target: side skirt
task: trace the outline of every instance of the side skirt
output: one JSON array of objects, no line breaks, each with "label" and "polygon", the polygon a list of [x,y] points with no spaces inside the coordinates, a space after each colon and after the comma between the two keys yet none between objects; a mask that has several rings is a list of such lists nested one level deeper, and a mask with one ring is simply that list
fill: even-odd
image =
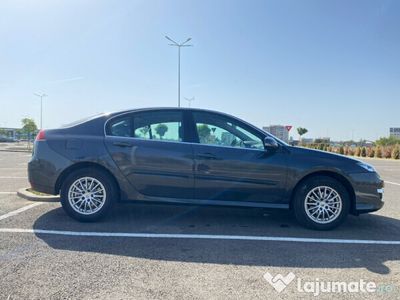
[{"label": "side skirt", "polygon": [[142,199],[129,199],[121,200],[121,202],[129,202],[134,203],[138,202],[145,203],[150,203],[173,204],[183,204],[196,205],[219,206],[226,206],[247,207],[267,208],[276,209],[289,209],[289,203],[283,203],[279,204],[277,203],[255,202],[233,201],[213,200],[191,199],[178,199],[172,198],[150,197],[145,197]]}]

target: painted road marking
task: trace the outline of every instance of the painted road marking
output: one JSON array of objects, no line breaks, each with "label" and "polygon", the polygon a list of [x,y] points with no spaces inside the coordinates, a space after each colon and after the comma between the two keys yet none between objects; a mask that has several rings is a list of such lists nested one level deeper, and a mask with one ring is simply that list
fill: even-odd
[{"label": "painted road marking", "polygon": [[1,192],[0,190],[0,194],[17,194],[17,192]]},{"label": "painted road marking", "polygon": [[389,181],[383,181],[386,183],[394,185],[400,186],[400,183],[397,183]]},{"label": "painted road marking", "polygon": [[25,177],[15,176],[0,176],[0,179],[26,179],[29,177],[23,176]]},{"label": "painted road marking", "polygon": [[90,237],[111,237],[134,238],[154,238],[177,239],[201,239],[224,240],[234,240],[257,241],[297,242],[308,243],[350,244],[364,244],[387,245],[400,245],[400,241],[392,240],[365,240],[343,239],[306,238],[286,237],[251,236],[229,235],[218,235],[196,234],[165,234],[143,233],[128,233],[106,232],[86,232],[68,231],[54,230],[32,229],[6,228],[0,228],[0,232],[5,233],[26,233],[39,234],[62,235],[67,236]]},{"label": "painted road marking", "polygon": [[6,214],[0,216],[0,221],[5,219],[16,215],[20,213],[35,207],[39,205],[43,204],[43,202],[38,202],[31,204],[18,209],[10,212]]}]

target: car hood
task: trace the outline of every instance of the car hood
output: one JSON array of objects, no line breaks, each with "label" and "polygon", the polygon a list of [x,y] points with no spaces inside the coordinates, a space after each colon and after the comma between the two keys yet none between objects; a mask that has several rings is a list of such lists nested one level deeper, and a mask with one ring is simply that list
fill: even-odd
[{"label": "car hood", "polygon": [[290,150],[291,152],[295,152],[297,154],[311,155],[315,157],[328,158],[343,160],[353,161],[354,162],[358,162],[358,160],[352,158],[346,157],[346,156],[330,152],[328,152],[320,150],[306,148],[293,146],[290,146]]},{"label": "car hood", "polygon": [[305,148],[299,147],[290,146],[289,150],[294,158],[308,161],[311,165],[320,166],[325,165],[323,166],[329,167],[338,168],[346,172],[363,172],[363,170],[358,166],[359,160],[342,155],[323,151]]}]

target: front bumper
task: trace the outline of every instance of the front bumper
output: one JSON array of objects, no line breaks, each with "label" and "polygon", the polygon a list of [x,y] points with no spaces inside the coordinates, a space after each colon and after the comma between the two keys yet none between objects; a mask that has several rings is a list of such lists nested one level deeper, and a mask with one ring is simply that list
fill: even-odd
[{"label": "front bumper", "polygon": [[349,174],[352,182],[355,194],[355,201],[352,212],[356,214],[366,213],[376,211],[382,208],[384,204],[383,196],[384,192],[384,182],[376,172],[370,172],[366,173],[357,173]]}]

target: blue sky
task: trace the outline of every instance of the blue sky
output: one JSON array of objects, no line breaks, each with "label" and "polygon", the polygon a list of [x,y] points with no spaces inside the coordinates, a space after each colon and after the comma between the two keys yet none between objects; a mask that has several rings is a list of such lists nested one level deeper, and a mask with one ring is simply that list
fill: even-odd
[{"label": "blue sky", "polygon": [[175,106],[177,102],[177,49],[169,46],[165,34],[179,41],[192,37],[194,47],[182,50],[182,80],[181,89],[183,106],[187,104],[183,97],[196,97],[193,106],[227,112],[248,120],[258,126],[277,124],[301,126],[309,129],[308,137],[330,136],[335,139],[375,139],[380,136],[388,136],[389,126],[400,126],[400,1],[281,1],[225,1],[221,0],[205,1],[75,1],[36,1],[2,0],[0,4],[0,126],[19,126],[21,117],[32,116],[39,124],[40,106],[33,92],[44,92],[49,95],[44,104],[44,128],[55,127],[98,112],[149,106]]}]

